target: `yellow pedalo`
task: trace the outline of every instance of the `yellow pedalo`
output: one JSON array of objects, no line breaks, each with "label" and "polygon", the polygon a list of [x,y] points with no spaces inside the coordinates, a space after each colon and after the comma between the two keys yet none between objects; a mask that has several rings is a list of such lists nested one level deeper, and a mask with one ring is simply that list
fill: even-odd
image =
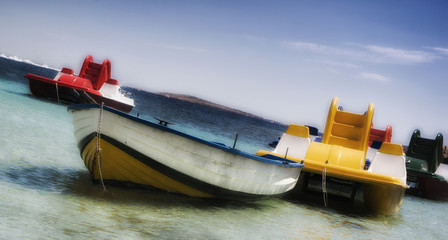
[{"label": "yellow pedalo", "polygon": [[[311,142],[308,127],[291,124],[281,138],[274,151],[257,151],[258,156],[272,155],[300,162],[304,161],[305,166],[302,172],[321,176],[323,180],[331,178],[336,180],[352,182],[356,186],[362,184],[364,206],[369,210],[375,213],[389,215],[397,213],[400,208],[405,191],[408,187],[406,183],[406,171],[405,160],[402,145],[391,143],[382,143],[381,148],[375,153],[370,165],[366,168],[366,155],[369,148],[368,143],[374,110],[374,105],[370,104],[365,114],[359,114],[346,112],[338,108],[338,97],[332,100],[327,119],[325,129],[321,142]],[[339,189],[331,189],[331,186],[326,184],[321,190],[336,193]],[[295,188],[304,188],[303,184],[297,184]],[[301,178],[307,175],[302,173]]]}]

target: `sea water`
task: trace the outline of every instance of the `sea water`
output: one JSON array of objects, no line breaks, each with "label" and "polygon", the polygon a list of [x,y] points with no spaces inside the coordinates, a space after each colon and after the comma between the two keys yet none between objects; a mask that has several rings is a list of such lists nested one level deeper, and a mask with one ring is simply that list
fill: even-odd
[{"label": "sea water", "polygon": [[[406,195],[400,211],[394,216],[379,216],[369,213],[358,204],[347,204],[329,199],[329,204],[326,208],[320,195],[297,198],[274,198],[252,202],[199,199],[158,191],[106,186],[106,193],[101,185],[92,183],[89,173],[83,164],[73,133],[72,117],[65,105],[32,96],[23,75],[28,71],[50,75],[55,73],[44,68],[0,58],[0,239],[7,239],[448,239],[448,203],[428,200]],[[230,146],[234,145],[235,135],[240,134],[235,148],[252,153],[260,149],[269,150],[268,143],[281,135],[287,126],[265,120],[251,118],[141,91],[133,90],[137,107],[130,113],[152,121],[157,117],[174,123],[172,127],[207,140],[219,142]]]}]

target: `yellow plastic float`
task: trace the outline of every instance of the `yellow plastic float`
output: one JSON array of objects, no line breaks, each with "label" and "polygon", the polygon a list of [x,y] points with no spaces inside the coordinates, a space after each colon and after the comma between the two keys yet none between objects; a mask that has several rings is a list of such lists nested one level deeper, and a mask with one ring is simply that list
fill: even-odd
[{"label": "yellow plastic float", "polygon": [[[406,188],[406,171],[405,160],[402,145],[390,143],[382,143],[381,147],[374,156],[369,167],[365,170],[366,154],[368,149],[369,137],[375,105],[370,104],[365,114],[359,114],[347,112],[338,109],[338,98],[334,98],[330,107],[322,142],[311,142],[308,127],[299,125],[290,125],[281,138],[275,150],[271,152],[262,150],[256,153],[260,156],[273,155],[279,157],[306,163],[297,186],[296,191],[305,189],[309,183],[307,179],[311,176],[322,175],[322,191],[337,192],[339,188],[327,189],[332,186],[324,182],[332,179],[336,182],[353,183],[355,192],[357,185],[362,184],[364,207],[376,213],[390,215],[398,212],[400,208]],[[351,198],[355,196],[353,191]]]}]

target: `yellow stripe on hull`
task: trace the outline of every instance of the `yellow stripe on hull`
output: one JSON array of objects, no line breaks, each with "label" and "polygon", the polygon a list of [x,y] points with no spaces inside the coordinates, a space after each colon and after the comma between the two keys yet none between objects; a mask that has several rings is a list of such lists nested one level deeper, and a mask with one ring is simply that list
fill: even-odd
[{"label": "yellow stripe on hull", "polygon": [[[176,192],[195,197],[213,197],[212,195],[198,190],[172,179],[148,166],[137,159],[111,144],[101,139],[100,144],[102,154],[101,161],[101,173],[103,180],[112,180],[126,182],[131,182],[137,184],[150,186],[171,192]],[[82,152],[81,155],[87,168],[90,172],[95,180],[99,180],[99,169],[95,155],[97,147],[97,137],[94,137],[85,147]]]}]

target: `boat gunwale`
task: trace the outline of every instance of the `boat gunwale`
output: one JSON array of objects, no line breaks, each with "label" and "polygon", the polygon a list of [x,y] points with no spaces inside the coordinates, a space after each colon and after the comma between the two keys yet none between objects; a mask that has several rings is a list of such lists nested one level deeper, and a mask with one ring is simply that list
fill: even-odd
[{"label": "boat gunwale", "polygon": [[[282,158],[269,158],[258,156],[254,154],[250,154],[228,146],[215,142],[210,141],[197,137],[188,134],[168,127],[163,125],[159,124],[140,118],[125,113],[103,105],[103,109],[110,112],[131,120],[142,124],[151,127],[167,132],[189,139],[223,151],[256,161],[261,162],[268,164],[277,165],[287,168],[304,168],[304,164],[299,162],[288,159]],[[97,104],[74,104],[68,106],[67,111],[88,110],[94,108],[101,108],[101,106]]]}]

